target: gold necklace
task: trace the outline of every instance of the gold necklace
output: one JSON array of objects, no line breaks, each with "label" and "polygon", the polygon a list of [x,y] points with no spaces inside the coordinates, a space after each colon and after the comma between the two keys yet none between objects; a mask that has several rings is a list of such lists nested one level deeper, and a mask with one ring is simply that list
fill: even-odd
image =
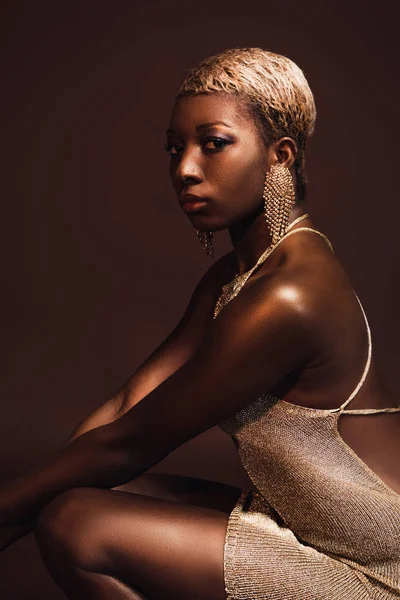
[{"label": "gold necklace", "polygon": [[221,293],[216,303],[214,311],[214,320],[224,306],[237,295],[252,274],[268,257],[282,241],[291,235],[299,231],[310,230],[322,236],[328,244],[333,252],[333,248],[331,243],[327,237],[322,233],[315,229],[306,227],[302,227],[292,231],[289,231],[293,226],[309,216],[307,212],[296,219],[288,226],[284,235],[273,245],[271,244],[263,253],[259,258],[257,262],[251,269],[244,273],[236,275],[232,281],[222,286],[221,287]]},{"label": "gold necklace", "polygon": [[[272,243],[264,252],[259,258],[256,264],[248,271],[240,275],[241,274],[236,274],[234,278],[231,283],[238,278],[245,277],[248,273],[252,273],[255,268],[260,264],[263,259],[265,254],[269,251],[272,246]],[[309,213],[304,213],[304,214],[297,218],[287,227],[284,235],[295,225],[299,222],[309,217]],[[230,285],[229,283],[225,285]],[[225,287],[227,286],[222,286]]]}]

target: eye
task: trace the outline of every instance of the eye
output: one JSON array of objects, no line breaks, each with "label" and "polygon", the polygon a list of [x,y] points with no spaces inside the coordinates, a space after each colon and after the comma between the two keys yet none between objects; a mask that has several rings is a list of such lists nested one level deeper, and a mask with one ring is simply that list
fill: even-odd
[{"label": "eye", "polygon": [[[216,137],[212,137],[214,138],[208,138],[205,142],[205,146],[204,146],[206,150],[215,151],[221,150],[222,149],[231,142],[222,138]],[[215,148],[206,147],[209,143],[214,144]]]},{"label": "eye", "polygon": [[[203,144],[203,148],[207,151],[212,152],[216,152],[223,149],[227,145],[231,143],[231,142],[225,139],[217,137],[209,137],[204,140]],[[176,156],[181,152],[183,148],[179,145],[171,142],[164,145],[164,150],[171,156]],[[206,147],[210,144],[214,144],[214,147]]]},{"label": "eye", "polygon": [[164,150],[172,156],[173,155],[175,155],[179,152],[175,151],[173,153],[173,149],[179,148],[181,147],[176,144],[170,143],[166,143],[164,146]]}]

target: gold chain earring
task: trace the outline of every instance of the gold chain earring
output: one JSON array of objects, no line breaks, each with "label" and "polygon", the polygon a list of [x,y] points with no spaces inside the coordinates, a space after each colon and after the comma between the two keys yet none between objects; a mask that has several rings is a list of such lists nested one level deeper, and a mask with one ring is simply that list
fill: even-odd
[{"label": "gold chain earring", "polygon": [[197,237],[200,241],[203,246],[205,251],[206,251],[207,255],[211,256],[211,258],[214,258],[214,254],[213,237],[214,233],[212,232],[205,232],[198,230],[196,230]]},{"label": "gold chain earring", "polygon": [[295,193],[292,176],[289,169],[279,163],[271,166],[265,177],[263,196],[264,200],[265,214],[266,222],[270,232],[271,238],[271,244],[274,246],[284,234],[288,225],[289,218],[291,210],[295,202]]}]

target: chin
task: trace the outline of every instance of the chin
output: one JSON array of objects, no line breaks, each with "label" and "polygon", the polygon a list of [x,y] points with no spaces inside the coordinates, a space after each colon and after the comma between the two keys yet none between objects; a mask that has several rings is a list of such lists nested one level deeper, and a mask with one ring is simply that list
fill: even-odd
[{"label": "chin", "polygon": [[192,216],[190,220],[194,228],[202,232],[215,232],[224,230],[229,228],[229,224],[225,222],[215,222],[215,220],[211,221],[210,219],[203,219],[197,218],[197,219]]}]

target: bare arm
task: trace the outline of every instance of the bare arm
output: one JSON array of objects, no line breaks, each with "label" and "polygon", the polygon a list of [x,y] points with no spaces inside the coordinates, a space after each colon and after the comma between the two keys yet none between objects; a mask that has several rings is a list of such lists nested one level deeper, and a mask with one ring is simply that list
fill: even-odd
[{"label": "bare arm", "polygon": [[267,290],[260,285],[249,286],[225,308],[207,330],[194,354],[176,371],[115,421],[85,433],[54,457],[25,475],[0,488],[0,524],[17,522],[35,514],[49,501],[63,491],[75,487],[87,486],[109,488],[120,485],[136,477],[159,462],[177,447],[227,418],[248,404],[294,370],[305,366],[314,357],[320,342],[315,333],[315,299],[290,283]]},{"label": "bare arm", "polygon": [[175,328],[167,337],[142,364],[121,388],[109,399],[93,411],[84,419],[76,427],[62,446],[65,447],[78,437],[88,431],[114,421],[141,400],[184,364],[193,354],[200,343],[207,325],[211,321],[217,293],[219,273],[223,267],[227,257],[223,257],[208,269],[197,285],[191,297],[187,307],[181,319]]},{"label": "bare arm", "polygon": [[[118,419],[176,371],[193,355],[200,343],[208,324],[212,319],[212,315],[218,291],[220,274],[229,258],[227,254],[211,266],[200,280],[193,292],[187,307],[180,321],[166,339],[161,343],[128,380],[113,396],[94,410],[78,424],[61,447],[61,451],[85,433],[113,422]],[[7,546],[30,532],[34,526],[36,518],[35,511],[25,520],[12,519],[16,523],[1,528],[0,535],[0,551],[4,550]],[[7,521],[0,513],[0,524]],[[23,481],[24,477],[14,481]]]}]

